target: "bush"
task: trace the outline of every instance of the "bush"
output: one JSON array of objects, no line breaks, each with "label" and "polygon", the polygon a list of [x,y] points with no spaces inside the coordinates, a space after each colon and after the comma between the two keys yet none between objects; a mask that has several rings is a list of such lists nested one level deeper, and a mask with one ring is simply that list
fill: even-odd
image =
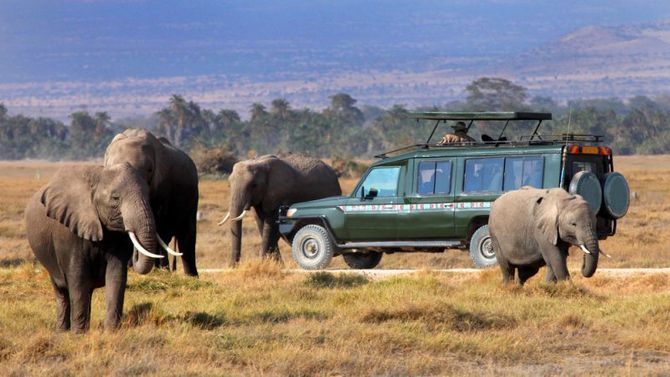
[{"label": "bush", "polygon": [[332,160],[332,167],[335,171],[338,177],[347,178],[356,177],[360,177],[367,169],[369,165],[355,161],[352,159],[339,156],[335,156]]},{"label": "bush", "polygon": [[233,166],[239,160],[224,147],[220,146],[209,148],[202,146],[196,146],[191,150],[191,155],[197,167],[199,174],[216,175],[226,175],[231,173]]}]

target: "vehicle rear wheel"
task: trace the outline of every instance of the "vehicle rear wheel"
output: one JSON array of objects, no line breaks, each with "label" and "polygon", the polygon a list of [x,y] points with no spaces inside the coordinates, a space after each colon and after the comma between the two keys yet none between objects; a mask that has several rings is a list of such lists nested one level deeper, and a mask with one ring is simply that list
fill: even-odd
[{"label": "vehicle rear wheel", "polygon": [[493,247],[488,225],[483,225],[476,230],[471,237],[469,251],[472,260],[477,268],[483,268],[495,265],[497,262]]},{"label": "vehicle rear wheel", "polygon": [[375,251],[363,251],[359,252],[344,253],[343,256],[345,262],[350,268],[357,269],[371,269],[377,266],[380,262],[382,258],[383,253]]},{"label": "vehicle rear wheel", "polygon": [[301,228],[296,234],[292,243],[292,254],[293,258],[301,268],[308,270],[316,270],[326,268],[330,263],[334,254],[336,247],[330,238],[326,229],[321,226],[313,224],[309,224]]}]

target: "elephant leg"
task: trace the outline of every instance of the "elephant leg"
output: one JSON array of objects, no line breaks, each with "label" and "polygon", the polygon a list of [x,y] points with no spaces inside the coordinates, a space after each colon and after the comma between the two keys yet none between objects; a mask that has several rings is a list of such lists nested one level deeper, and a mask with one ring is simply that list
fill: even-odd
[{"label": "elephant leg", "polygon": [[[155,267],[166,270],[170,271],[169,260],[169,255],[166,250],[159,246],[157,249],[157,254],[163,255],[163,258],[159,258],[155,259]],[[168,232],[164,231],[159,231],[158,233],[162,240],[168,244],[171,242],[173,235]],[[161,229],[158,226],[157,229]]]},{"label": "elephant leg", "polygon": [[531,265],[529,266],[519,266],[518,268],[518,272],[519,284],[522,285],[530,278],[533,276],[538,272],[540,267],[536,265]]},{"label": "elephant leg", "polygon": [[116,258],[109,258],[107,264],[105,276],[106,317],[105,324],[105,329],[110,330],[118,328],[122,317],[125,290],[127,281],[127,268],[124,268],[124,263],[120,260]]},{"label": "elephant leg", "polygon": [[[177,263],[177,258],[178,257],[174,256],[172,258],[172,263],[171,272],[175,272],[176,271]],[[174,241],[172,243],[172,249],[177,251],[178,249],[177,245],[177,241],[175,238]]]},{"label": "elephant leg", "polygon": [[[184,273],[189,276],[197,277],[198,273],[196,265],[196,252],[195,248],[196,244],[196,232],[195,217],[193,223],[186,227],[185,232],[177,235],[177,241],[179,252],[183,254],[181,258],[183,266]],[[236,261],[239,261],[239,256],[238,254]]]},{"label": "elephant leg", "polygon": [[260,236],[262,237],[264,229],[264,223],[265,225],[264,219],[260,210],[255,208],[255,212],[256,214],[255,219],[257,226],[258,231]]},{"label": "elephant leg", "polygon": [[84,332],[88,330],[90,326],[91,302],[92,293],[93,291],[92,284],[80,278],[70,287],[69,291],[71,311],[71,321],[72,327],[75,332]]},{"label": "elephant leg", "polygon": [[278,244],[279,234],[277,220],[277,214],[263,216],[265,220],[264,222],[263,229],[262,245],[261,256],[265,258],[269,256],[274,260],[278,262],[283,264],[282,258],[276,245]]},{"label": "elephant leg", "polygon": [[550,265],[547,265],[546,267],[547,271],[546,269],[545,281],[548,283],[556,282],[557,280],[556,276],[553,271]]},{"label": "elephant leg", "polygon": [[57,305],[57,309],[56,324],[58,329],[62,331],[68,331],[70,328],[70,302],[68,290],[65,288],[58,288],[52,279],[52,284],[56,297]]},{"label": "elephant leg", "polygon": [[498,263],[501,269],[503,280],[503,284],[507,284],[513,281],[515,272],[515,267],[511,265],[507,259],[503,257],[499,244],[496,238],[492,236],[491,240],[491,244],[496,257]]},{"label": "elephant leg", "polygon": [[564,246],[559,247],[552,245],[548,248],[544,249],[543,256],[546,263],[552,271],[555,277],[559,281],[566,280],[570,279],[570,275],[567,268],[567,249],[569,245],[564,247]]}]

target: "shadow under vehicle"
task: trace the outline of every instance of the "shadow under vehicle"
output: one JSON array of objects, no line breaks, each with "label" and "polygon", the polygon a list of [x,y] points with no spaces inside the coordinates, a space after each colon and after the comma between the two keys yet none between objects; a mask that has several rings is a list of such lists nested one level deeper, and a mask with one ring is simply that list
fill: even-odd
[{"label": "shadow under vehicle", "polygon": [[[597,216],[597,233],[600,240],[615,235],[617,220],[627,213],[629,202],[629,189],[625,178],[614,170],[612,150],[602,144],[602,136],[568,133],[557,135],[543,135],[539,132],[542,122],[553,119],[551,113],[517,112],[422,112],[409,115],[419,121],[435,122],[427,142],[382,153],[363,176],[350,196],[334,197],[299,203],[282,209],[279,220],[282,237],[292,245],[292,256],[303,269],[325,269],[334,256],[341,255],[351,268],[374,268],[380,261],[384,253],[405,252],[440,252],[454,248],[467,249],[476,267],[496,265],[487,226],[491,203],[505,192],[525,186],[540,188],[561,187],[572,193],[583,195]],[[474,135],[478,140],[441,145],[431,142],[439,125],[457,121],[466,123],[466,131],[496,131],[495,138],[485,134]],[[516,132],[520,135],[524,130],[528,134],[512,137]]]}]

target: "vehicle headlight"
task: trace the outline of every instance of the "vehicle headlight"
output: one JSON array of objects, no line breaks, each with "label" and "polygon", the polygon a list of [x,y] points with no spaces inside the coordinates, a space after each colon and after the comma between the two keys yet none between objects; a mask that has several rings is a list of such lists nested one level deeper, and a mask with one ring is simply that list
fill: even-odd
[{"label": "vehicle headlight", "polygon": [[287,212],[287,217],[292,217],[297,211],[297,209],[295,208],[290,208]]}]

